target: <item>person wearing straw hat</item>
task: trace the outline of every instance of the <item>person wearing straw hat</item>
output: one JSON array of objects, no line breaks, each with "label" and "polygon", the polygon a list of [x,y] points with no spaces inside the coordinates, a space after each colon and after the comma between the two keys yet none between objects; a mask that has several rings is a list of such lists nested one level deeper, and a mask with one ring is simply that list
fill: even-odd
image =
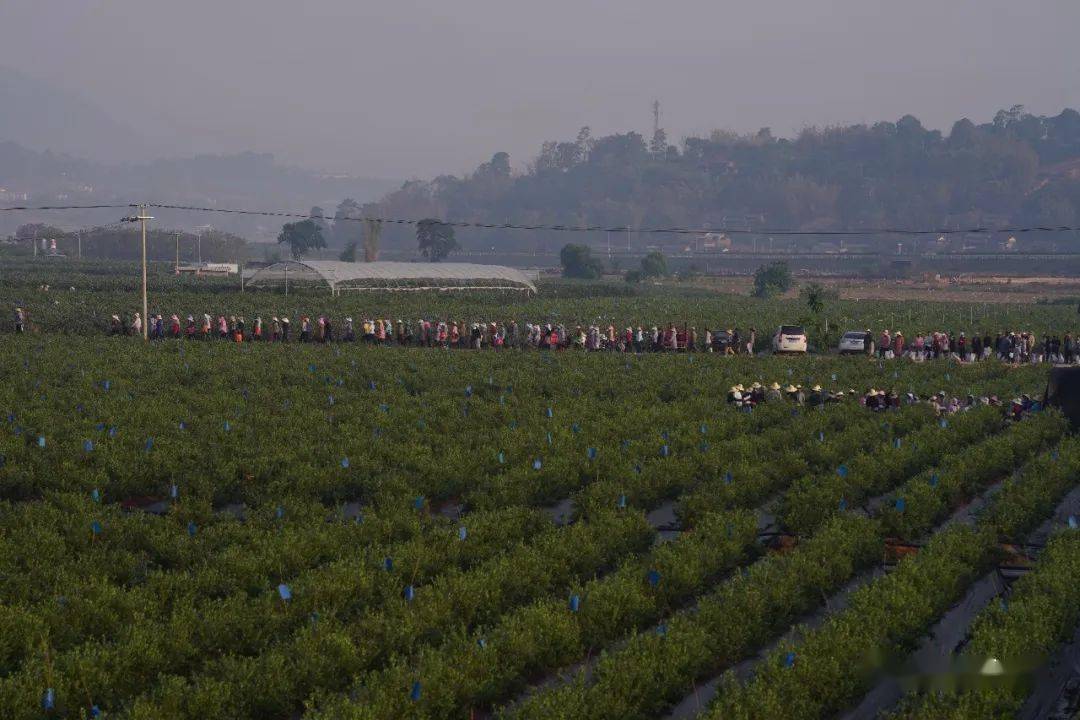
[{"label": "person wearing straw hat", "polygon": [[26,315],[24,309],[20,306],[16,306],[14,310],[14,330],[16,334],[21,334],[25,332],[26,328]]},{"label": "person wearing straw hat", "polygon": [[769,387],[766,393],[766,398],[770,401],[782,399],[782,390],[780,384],[774,381]]},{"label": "person wearing straw hat", "polygon": [[815,384],[812,388],[809,398],[809,405],[815,407],[823,405],[826,400],[826,396],[822,388],[819,384]]},{"label": "person wearing straw hat", "polygon": [[766,399],[764,386],[758,382],[754,382],[751,387],[750,394],[751,392],[751,400],[755,405],[761,403],[765,402]]}]

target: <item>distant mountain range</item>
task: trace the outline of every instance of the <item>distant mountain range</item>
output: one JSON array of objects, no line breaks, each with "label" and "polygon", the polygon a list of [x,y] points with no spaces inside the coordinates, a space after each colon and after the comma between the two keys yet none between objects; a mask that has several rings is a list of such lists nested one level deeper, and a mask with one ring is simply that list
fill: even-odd
[{"label": "distant mountain range", "polygon": [[[151,201],[172,204],[306,212],[313,206],[324,207],[329,216],[340,201],[350,197],[361,203],[375,200],[401,183],[385,179],[322,174],[276,163],[272,155],[249,152],[228,155],[150,160],[149,143],[103,109],[82,98],[0,66],[0,207],[27,204],[37,205]],[[159,211],[158,221],[168,227],[187,228],[209,225],[254,239],[273,239],[282,221],[270,218]],[[24,222],[46,222],[66,228],[114,222],[118,213],[112,210],[63,213],[0,213],[0,233],[8,233]]]}]

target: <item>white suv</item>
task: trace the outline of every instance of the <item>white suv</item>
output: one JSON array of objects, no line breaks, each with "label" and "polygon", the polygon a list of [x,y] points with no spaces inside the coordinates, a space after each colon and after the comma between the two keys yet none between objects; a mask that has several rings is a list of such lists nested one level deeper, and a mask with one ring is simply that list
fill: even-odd
[{"label": "white suv", "polygon": [[807,337],[803,327],[799,326],[782,325],[777,331],[772,338],[772,344],[774,353],[807,353]]}]

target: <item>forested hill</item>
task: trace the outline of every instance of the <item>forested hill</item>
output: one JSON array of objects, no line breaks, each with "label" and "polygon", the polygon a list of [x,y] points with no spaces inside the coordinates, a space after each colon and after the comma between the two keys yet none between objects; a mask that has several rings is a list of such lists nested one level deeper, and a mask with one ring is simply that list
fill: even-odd
[{"label": "forested hill", "polygon": [[[717,130],[708,137],[688,137],[679,148],[667,142],[661,129],[650,140],[635,132],[593,138],[585,127],[574,140],[545,143],[525,173],[512,173],[508,155],[500,152],[467,177],[441,176],[429,182],[410,182],[369,210],[396,217],[424,217],[491,222],[631,225],[635,227],[702,227],[795,228],[803,230],[999,226],[1009,224],[1068,225],[1080,222],[1080,113],[1068,108],[1055,117],[1033,116],[1019,106],[999,112],[991,122],[977,125],[968,119],[957,121],[947,135],[925,128],[910,114],[894,122],[806,129],[793,139],[775,137],[767,128],[747,136]],[[463,245],[552,249],[567,241],[564,233],[488,233],[481,237],[475,232],[461,232]]]}]

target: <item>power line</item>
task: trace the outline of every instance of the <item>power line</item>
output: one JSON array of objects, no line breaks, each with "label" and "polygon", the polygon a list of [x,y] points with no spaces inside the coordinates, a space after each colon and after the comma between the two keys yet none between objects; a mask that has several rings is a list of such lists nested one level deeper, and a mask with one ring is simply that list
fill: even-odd
[{"label": "power line", "polygon": [[[726,227],[706,227],[702,228],[672,227],[635,228],[628,226],[494,223],[437,220],[440,224],[457,228],[499,230],[565,232],[570,233],[631,232],[648,234],[695,235],[707,234],[829,237],[879,235],[910,236],[980,234],[1022,234],[1048,232],[1079,232],[1080,226],[1034,226],[919,229],[903,228],[869,228],[858,230],[824,230],[810,231],[782,228],[763,228],[757,229]],[[285,211],[272,211],[151,203],[145,207],[178,211],[299,219],[365,222],[407,225],[419,225],[427,220],[368,216],[350,216],[337,218]],[[103,204],[98,205],[42,206],[21,206],[0,208],[0,211],[29,211],[106,209],[133,208],[137,204]]]},{"label": "power line", "polygon": [[135,207],[135,204],[101,204],[99,205],[80,205],[46,206],[24,206],[0,207],[0,212],[5,211],[50,211],[57,210],[61,211],[72,210],[107,209],[114,209]]}]

